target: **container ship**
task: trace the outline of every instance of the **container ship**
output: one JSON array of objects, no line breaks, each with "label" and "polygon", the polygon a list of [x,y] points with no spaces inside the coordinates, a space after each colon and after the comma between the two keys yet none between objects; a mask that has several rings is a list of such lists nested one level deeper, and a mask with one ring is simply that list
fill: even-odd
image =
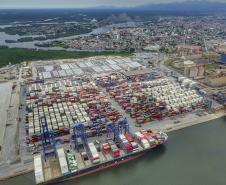
[{"label": "container ship", "polygon": [[[93,173],[125,163],[131,161],[140,157],[152,149],[157,147],[167,141],[168,135],[161,131],[154,131],[150,129],[145,130],[141,128],[141,130],[132,134],[131,132],[117,134],[117,137],[103,137],[103,135],[91,139],[89,138],[84,138],[80,137],[76,142],[75,147],[71,145],[67,145],[61,144],[59,148],[56,144],[56,148],[51,148],[51,144],[53,140],[50,140],[50,147],[48,148],[40,154],[34,154],[34,172],[35,176],[36,184],[53,184],[65,181],[70,180]],[[47,149],[49,151],[47,154]]]}]

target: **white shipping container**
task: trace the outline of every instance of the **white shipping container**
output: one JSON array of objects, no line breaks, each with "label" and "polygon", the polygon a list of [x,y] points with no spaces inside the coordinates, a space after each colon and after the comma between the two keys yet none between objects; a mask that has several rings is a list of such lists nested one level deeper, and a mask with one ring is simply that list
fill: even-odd
[{"label": "white shipping container", "polygon": [[69,173],[67,161],[65,156],[64,149],[63,148],[59,148],[58,150],[57,148],[57,152],[60,165],[61,171],[62,174],[66,174]]},{"label": "white shipping container", "polygon": [[38,184],[44,182],[44,178],[42,164],[42,159],[40,154],[36,155],[34,157],[34,170],[36,182]]},{"label": "white shipping container", "polygon": [[150,147],[150,145],[147,139],[142,139],[141,142],[142,147],[146,149]]},{"label": "white shipping container", "polygon": [[92,143],[88,143],[88,146],[89,148],[93,159],[99,158],[99,155],[94,144]]}]

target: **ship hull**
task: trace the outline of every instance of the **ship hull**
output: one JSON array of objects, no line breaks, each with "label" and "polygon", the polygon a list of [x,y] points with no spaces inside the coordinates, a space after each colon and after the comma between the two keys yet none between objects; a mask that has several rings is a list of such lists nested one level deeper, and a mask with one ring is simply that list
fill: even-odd
[{"label": "ship hull", "polygon": [[97,168],[97,169],[87,172],[83,173],[83,174],[72,177],[70,177],[66,179],[61,181],[61,182],[74,179],[87,175],[97,172],[101,171],[105,169],[118,166],[124,163],[126,163],[132,160],[134,160],[142,156],[144,154],[139,154],[135,156],[124,160],[119,161],[115,161],[115,162],[106,166]]},{"label": "ship hull", "polygon": [[47,185],[54,184],[70,180],[73,180],[78,178],[84,176],[94,173],[104,170],[108,168],[115,167],[128,162],[136,159],[142,156],[150,150],[145,150],[137,153],[133,153],[129,155],[119,158],[112,160],[114,161],[99,164],[94,167],[87,168],[87,169],[76,172],[66,175],[60,177],[40,184],[41,185]]}]

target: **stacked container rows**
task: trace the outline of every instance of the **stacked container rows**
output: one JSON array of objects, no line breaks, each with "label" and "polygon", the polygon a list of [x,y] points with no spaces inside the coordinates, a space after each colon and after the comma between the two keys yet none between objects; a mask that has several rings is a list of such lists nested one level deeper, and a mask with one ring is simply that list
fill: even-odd
[{"label": "stacked container rows", "polygon": [[27,96],[27,108],[28,112],[27,117],[27,123],[26,127],[27,133],[34,142],[39,140],[40,136],[41,127],[39,118],[40,119],[41,116],[45,116],[47,121],[49,130],[54,131],[55,135],[60,136],[69,133],[73,126],[73,122],[81,122],[87,127],[87,131],[88,135],[94,135],[96,131],[95,127],[98,125],[102,129],[106,131],[106,122],[111,121],[116,122],[122,115],[115,109],[110,104],[108,99],[104,93],[98,90],[97,86],[92,82],[86,79],[81,80],[79,79],[69,79],[60,81],[41,83],[34,83],[28,85]]},{"label": "stacked container rows", "polygon": [[131,77],[128,83],[125,76],[116,74],[110,75],[97,78],[97,83],[102,86],[106,88],[110,95],[117,101],[119,105],[129,113],[131,117],[136,119],[139,124],[156,120],[159,120],[169,116],[174,116],[181,113],[191,111],[197,108],[202,108],[206,106],[203,97],[197,94],[195,90],[188,88],[183,87],[182,85],[178,83],[165,78],[154,80],[148,80],[144,78],[140,75]]}]

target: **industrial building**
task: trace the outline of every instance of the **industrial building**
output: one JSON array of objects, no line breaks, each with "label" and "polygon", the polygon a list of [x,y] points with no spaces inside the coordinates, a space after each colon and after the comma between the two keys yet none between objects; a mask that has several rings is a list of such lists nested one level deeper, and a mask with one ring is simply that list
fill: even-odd
[{"label": "industrial building", "polygon": [[205,81],[206,83],[207,84],[212,87],[221,87],[226,85],[226,69],[215,69],[217,70],[212,70],[208,71]]},{"label": "industrial building", "polygon": [[78,76],[83,75],[87,73],[92,74],[97,73],[101,73],[117,71],[127,71],[142,68],[141,64],[135,61],[133,61],[129,58],[113,57],[96,57],[98,58],[93,57],[92,58],[88,58],[86,62],[82,60],[77,60],[73,59],[69,60],[59,60],[51,61],[51,64],[45,65],[39,64],[35,64],[35,68],[37,72],[39,79],[44,79],[59,78],[73,76]]},{"label": "industrial building", "polygon": [[200,63],[196,63],[192,61],[188,60],[189,61],[184,61],[184,72],[185,76],[186,76],[193,79],[199,79],[204,78],[205,72],[205,64]]},{"label": "industrial building", "polygon": [[201,46],[191,45],[187,45],[183,44],[185,45],[180,44],[182,45],[177,45],[176,48],[177,52],[181,54],[182,55],[200,55],[204,52],[203,51]]}]

